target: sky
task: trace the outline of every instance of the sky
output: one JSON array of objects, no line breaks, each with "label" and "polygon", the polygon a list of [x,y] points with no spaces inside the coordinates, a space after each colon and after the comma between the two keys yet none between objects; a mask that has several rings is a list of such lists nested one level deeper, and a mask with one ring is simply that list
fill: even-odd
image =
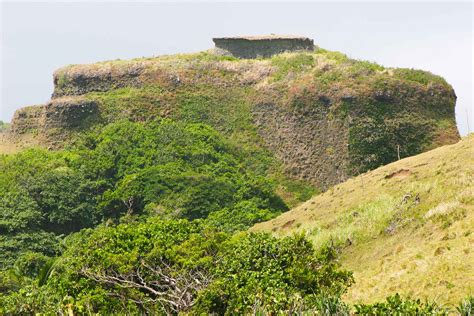
[{"label": "sky", "polygon": [[4,2],[0,4],[1,16],[0,120],[10,121],[15,110],[24,106],[45,103],[51,96],[53,85],[52,74],[55,69],[70,64],[92,63],[98,61],[199,51],[213,48],[212,37],[241,35],[282,34],[304,35],[314,39],[315,44],[326,49],[340,51],[352,58],[374,61],[387,67],[403,67],[427,70],[444,77],[454,88],[457,96],[456,119],[461,135],[474,131],[473,80],[473,6],[471,2],[355,2],[224,2],[73,2]]}]

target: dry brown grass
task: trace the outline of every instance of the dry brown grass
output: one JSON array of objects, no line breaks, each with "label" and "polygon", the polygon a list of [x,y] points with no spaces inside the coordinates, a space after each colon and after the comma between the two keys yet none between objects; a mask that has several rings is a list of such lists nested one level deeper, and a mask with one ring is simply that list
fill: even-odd
[{"label": "dry brown grass", "polygon": [[356,283],[345,297],[349,302],[373,302],[396,292],[408,295],[437,300],[444,303],[455,303],[467,295],[474,293],[474,198],[474,134],[455,144],[442,147],[419,155],[401,160],[349,180],[312,199],[292,210],[271,221],[256,225],[253,230],[273,231],[277,235],[284,235],[303,230],[318,248],[331,240],[341,247],[341,263],[354,272]]},{"label": "dry brown grass", "polygon": [[0,155],[3,154],[12,154],[17,152],[19,151],[24,147],[19,143],[14,141],[6,134],[8,133],[0,133]]}]

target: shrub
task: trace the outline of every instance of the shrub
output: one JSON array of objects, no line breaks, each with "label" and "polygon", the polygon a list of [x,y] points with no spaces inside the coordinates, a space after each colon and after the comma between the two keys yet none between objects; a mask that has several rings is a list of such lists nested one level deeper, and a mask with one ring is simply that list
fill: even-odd
[{"label": "shrub", "polygon": [[[87,227],[93,227],[108,219],[117,220],[124,215],[157,215],[156,210],[162,215],[177,218],[202,219],[219,210],[222,216],[214,216],[213,225],[219,225],[218,220],[223,220],[222,226],[232,222],[236,229],[244,229],[258,221],[269,219],[288,208],[277,194],[274,182],[250,169],[246,161],[249,153],[232,145],[220,134],[209,126],[204,124],[177,123],[170,120],[161,120],[146,123],[118,122],[86,135],[67,151],[52,152],[36,149],[27,150],[16,155],[0,157],[0,249],[3,255],[0,259],[0,268],[8,268],[21,252],[34,251],[49,256],[57,254],[59,247],[56,236],[71,233]],[[236,206],[246,201],[251,203],[252,207]],[[223,213],[233,209],[232,213]],[[246,214],[238,214],[239,210]]]},{"label": "shrub", "polygon": [[[320,253],[315,252],[310,242],[300,235],[279,239],[264,233],[240,233],[233,236],[202,225],[199,221],[175,220],[163,220],[155,217],[143,222],[122,223],[114,227],[103,225],[93,230],[84,230],[68,239],[69,248],[55,263],[44,286],[25,285],[21,291],[0,298],[5,304],[4,311],[16,311],[12,305],[28,306],[28,313],[39,313],[70,309],[75,313],[127,314],[146,313],[157,314],[186,312],[192,314],[230,314],[251,312],[257,303],[269,313],[289,312],[296,309],[319,310],[330,312],[347,310],[339,298],[353,281],[351,273],[339,269],[333,248],[326,248]],[[27,292],[35,294],[36,300],[28,297]]]},{"label": "shrub", "polygon": [[50,258],[40,253],[33,252],[29,251],[19,256],[15,262],[14,267],[15,269],[20,275],[28,277],[33,278],[37,277],[42,269],[48,262]]},{"label": "shrub", "polygon": [[317,296],[324,293],[339,297],[352,282],[352,276],[350,272],[339,270],[334,255],[334,249],[326,248],[319,255],[314,251],[312,244],[301,235],[279,239],[272,237],[268,234],[258,234],[251,233],[236,236],[224,244],[221,259],[215,271],[215,279],[206,289],[199,293],[196,305],[192,310],[197,314],[222,314],[226,313],[241,314],[251,313],[256,305],[260,306],[269,314],[288,313],[303,305],[309,308],[316,308],[321,302]]},{"label": "shrub", "polygon": [[358,304],[354,305],[355,309],[355,314],[360,315],[448,315],[448,310],[440,306],[436,303],[427,301],[423,302],[419,299],[402,298],[398,293],[385,299],[387,301],[371,304]]}]

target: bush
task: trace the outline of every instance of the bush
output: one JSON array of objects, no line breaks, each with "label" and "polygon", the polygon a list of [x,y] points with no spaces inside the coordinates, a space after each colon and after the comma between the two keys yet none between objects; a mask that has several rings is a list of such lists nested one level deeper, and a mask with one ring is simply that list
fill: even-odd
[{"label": "bush", "polygon": [[18,257],[14,264],[14,268],[21,276],[25,276],[31,278],[36,278],[44,267],[46,266],[50,259],[50,258],[40,253],[33,252],[29,251],[29,252],[24,253]]},{"label": "bush", "polygon": [[440,306],[434,302],[423,302],[419,299],[402,298],[398,293],[392,296],[387,297],[385,302],[383,302],[372,304],[355,304],[355,314],[360,315],[448,315],[448,310]]},{"label": "bush", "polygon": [[[249,154],[227,142],[219,133],[207,125],[179,123],[168,120],[160,120],[144,124],[123,121],[108,125],[99,131],[92,132],[67,151],[52,152],[36,149],[27,150],[16,155],[0,157],[0,249],[3,255],[0,259],[0,268],[10,267],[18,254],[28,251],[34,251],[49,256],[57,254],[60,248],[55,237],[72,233],[84,228],[93,227],[106,220],[117,220],[124,215],[139,216],[159,215],[174,218],[203,219],[217,211],[222,215],[212,217],[212,225],[225,226],[232,222],[236,229],[244,229],[259,221],[270,219],[288,208],[276,192],[276,185],[264,177],[253,172],[246,163],[246,158]],[[250,203],[252,207],[243,207],[244,202]]]},{"label": "bush", "polygon": [[[49,278],[42,287],[32,284],[24,284],[21,290],[0,297],[0,302],[4,302],[3,312],[49,313],[55,310],[78,313],[123,314],[147,313],[152,314],[174,313],[207,314],[239,314],[251,312],[257,305],[270,313],[289,312],[301,309],[331,312],[341,312],[347,308],[339,299],[352,282],[351,273],[341,270],[335,259],[334,249],[328,248],[319,253],[315,252],[310,242],[300,235],[279,239],[263,233],[242,233],[232,236],[201,225],[200,221],[174,220],[165,220],[154,217],[144,222],[123,223],[113,227],[103,225],[93,230],[84,230],[68,239],[69,248],[52,266]],[[34,293],[35,299],[29,297],[27,293]]]},{"label": "bush", "polygon": [[301,235],[279,239],[272,237],[268,234],[257,234],[252,233],[237,235],[224,244],[220,262],[216,267],[214,280],[208,287],[199,293],[193,312],[197,314],[250,314],[257,305],[270,314],[283,313],[290,313],[300,306],[305,306],[309,308],[317,308],[320,301],[317,296],[324,293],[336,297],[340,297],[352,282],[352,276],[350,272],[339,270],[334,255],[334,249],[326,248],[319,255],[314,251],[312,244]]}]

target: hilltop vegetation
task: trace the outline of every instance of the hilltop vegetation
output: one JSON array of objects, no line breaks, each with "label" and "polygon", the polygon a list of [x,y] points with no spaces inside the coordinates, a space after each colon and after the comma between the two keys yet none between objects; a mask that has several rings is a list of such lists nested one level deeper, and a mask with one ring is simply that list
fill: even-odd
[{"label": "hilltop vegetation", "polygon": [[215,55],[209,52],[104,62],[88,65],[72,65],[57,70],[54,75],[54,97],[47,105],[23,108],[16,113],[12,126],[13,134],[20,139],[33,134],[38,141],[54,148],[60,148],[79,132],[123,119],[142,122],[164,117],[187,123],[204,123],[210,125],[236,146],[256,152],[266,148],[282,167],[274,173],[306,181],[321,190],[345,180],[350,176],[391,162],[400,157],[407,157],[459,139],[454,118],[455,93],[442,77],[420,70],[385,68],[375,63],[353,60],[342,54],[319,48],[313,52],[280,54],[268,59],[243,60]]},{"label": "hilltop vegetation", "polygon": [[474,225],[474,137],[471,136],[454,145],[445,146],[423,154],[398,161],[351,179],[341,184],[268,222],[258,224],[251,230],[272,232],[278,236],[290,235],[296,232],[304,233],[317,249],[330,242],[339,249],[342,266],[354,272],[355,283],[344,298],[350,302],[375,302],[396,291],[402,294],[449,303],[455,303],[467,294],[473,293],[474,247],[473,229]]},{"label": "hilltop vegetation", "polygon": [[[340,53],[318,49],[313,52],[281,54],[267,59],[243,60],[215,55],[209,52],[67,66],[54,73],[54,96],[47,104],[18,109],[11,125],[0,130],[0,193],[0,314],[14,315],[37,314],[266,314],[375,315],[395,313],[408,314],[446,314],[454,308],[442,304],[459,302],[470,294],[471,248],[472,205],[472,139],[365,173],[382,165],[458,140],[454,117],[455,91],[437,75],[418,70],[385,68],[377,64],[354,60]],[[458,313],[467,316],[474,306],[472,296],[458,305]],[[446,293],[442,298],[433,296],[434,291]],[[352,175],[361,175],[335,187]],[[301,205],[318,192],[324,193]],[[430,298],[426,302],[409,296]],[[429,279],[420,281],[421,275],[428,275]]]}]

